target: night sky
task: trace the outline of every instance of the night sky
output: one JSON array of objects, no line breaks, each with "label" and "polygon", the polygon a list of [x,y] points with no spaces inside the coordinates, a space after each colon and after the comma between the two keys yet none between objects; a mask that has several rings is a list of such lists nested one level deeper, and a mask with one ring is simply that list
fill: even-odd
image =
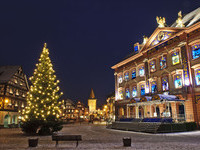
[{"label": "night sky", "polygon": [[165,1],[159,0],[99,0],[62,0],[56,1],[32,0],[15,0],[11,1],[0,1],[0,65],[21,65],[25,73],[29,77],[32,75],[39,58],[44,42],[46,42],[50,51],[50,55],[57,77],[60,81],[60,86],[64,94],[63,98],[69,98],[75,101],[80,100],[86,104],[90,93],[90,89],[93,88],[99,105],[105,103],[106,96],[114,91],[114,72],[110,67],[118,62],[132,51],[133,44],[137,42],[142,42],[143,35],[150,36],[157,26],[156,16],[161,16],[166,17],[166,24],[171,25],[177,18],[177,14],[181,9],[183,14],[189,13],[200,6],[199,0],[169,0]]}]

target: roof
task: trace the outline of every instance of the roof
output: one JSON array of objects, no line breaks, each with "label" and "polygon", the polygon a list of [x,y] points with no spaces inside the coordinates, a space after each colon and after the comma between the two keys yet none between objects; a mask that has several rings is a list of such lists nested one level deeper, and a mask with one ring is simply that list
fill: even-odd
[{"label": "roof", "polygon": [[[147,50],[154,47],[149,47],[149,46],[154,38],[158,35],[160,31],[170,30],[170,31],[175,33],[172,37],[171,35],[172,39],[176,34],[182,30],[187,29],[185,28],[176,27],[177,25],[176,21],[169,27],[159,28],[159,27],[154,30],[154,31],[149,38],[146,44],[141,48],[139,52],[135,53],[136,52],[132,52],[116,64],[110,68],[114,69],[124,65],[129,62],[132,61],[137,58],[143,55],[141,51]],[[199,21],[200,21],[200,7],[195,10],[183,16],[185,17],[182,18],[183,24],[187,27],[191,26],[193,25]],[[161,43],[166,41],[163,41],[155,45],[156,46],[160,44],[163,44]],[[167,38],[169,39],[165,39],[168,40],[171,38]]]},{"label": "roof", "polygon": [[7,83],[17,71],[20,67],[21,66],[0,66],[0,83]]},{"label": "roof", "polygon": [[[199,21],[200,21],[200,7],[191,12],[183,16],[185,17],[182,18],[183,24],[187,27],[188,27],[194,24]],[[171,28],[172,27],[176,27],[177,24],[176,21],[172,24]]]},{"label": "roof", "polygon": [[95,99],[95,95],[93,89],[91,87],[91,91],[89,99]]},{"label": "roof", "polygon": [[68,99],[64,99],[64,101],[67,103],[71,103],[69,104],[75,105],[74,101],[71,101],[73,100],[66,98]]}]

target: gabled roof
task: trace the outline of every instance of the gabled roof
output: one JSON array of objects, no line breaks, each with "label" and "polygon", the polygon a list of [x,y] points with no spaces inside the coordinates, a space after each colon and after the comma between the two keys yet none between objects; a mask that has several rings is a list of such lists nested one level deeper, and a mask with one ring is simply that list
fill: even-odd
[{"label": "gabled roof", "polygon": [[[171,27],[164,27],[160,28],[162,27],[157,27],[156,29],[149,38],[146,43],[142,48],[140,51],[141,52],[144,50],[149,49],[147,48],[153,47],[160,44],[160,42],[162,42],[169,39],[170,37],[179,32],[185,29],[186,28]],[[163,32],[164,32],[171,33],[171,35],[165,39],[161,41],[154,45],[152,45],[152,43],[156,38],[157,40],[158,35]]]},{"label": "gabled roof", "polygon": [[3,83],[7,83],[18,70],[20,67],[21,66],[0,66],[0,83],[2,84]]}]

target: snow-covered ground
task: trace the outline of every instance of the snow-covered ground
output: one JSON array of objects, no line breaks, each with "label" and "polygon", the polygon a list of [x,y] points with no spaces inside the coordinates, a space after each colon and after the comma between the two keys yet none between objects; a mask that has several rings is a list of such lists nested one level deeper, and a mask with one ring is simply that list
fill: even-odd
[{"label": "snow-covered ground", "polygon": [[[73,125],[66,125],[61,132],[67,134],[81,134],[84,141],[80,141],[78,148],[76,148],[76,141],[69,141],[67,142],[63,141],[59,142],[59,146],[56,148],[59,149],[108,149],[106,150],[115,149],[126,149],[153,150],[157,149],[168,150],[172,149],[191,150],[199,150],[200,144],[200,131],[191,132],[183,133],[158,134],[136,133],[138,132],[123,131],[108,129],[104,126],[100,125],[77,124]],[[20,150],[25,149],[39,149],[43,150],[50,149],[56,149],[55,145],[55,141],[51,141],[51,136],[42,136],[38,137],[39,139],[39,144],[37,148],[28,148],[28,139],[30,136],[23,135],[20,129],[0,129],[0,149],[16,149]],[[132,147],[123,147],[122,138],[125,137],[131,137],[132,141]]]}]

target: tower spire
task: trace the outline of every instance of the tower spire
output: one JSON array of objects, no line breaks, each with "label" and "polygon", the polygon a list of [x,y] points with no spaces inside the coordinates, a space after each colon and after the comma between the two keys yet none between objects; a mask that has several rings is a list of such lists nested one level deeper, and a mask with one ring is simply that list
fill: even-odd
[{"label": "tower spire", "polygon": [[95,95],[92,87],[91,90],[90,97],[88,98],[92,99],[95,99]]}]

